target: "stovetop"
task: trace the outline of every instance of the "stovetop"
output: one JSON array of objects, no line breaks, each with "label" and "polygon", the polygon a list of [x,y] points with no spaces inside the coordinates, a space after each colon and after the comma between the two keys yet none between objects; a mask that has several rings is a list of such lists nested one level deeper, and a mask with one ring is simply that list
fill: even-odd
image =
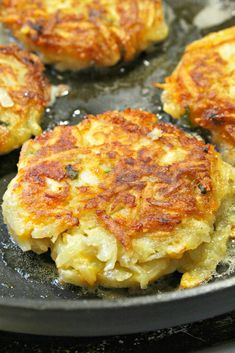
[{"label": "stovetop", "polygon": [[35,336],[4,332],[0,332],[0,352],[3,353],[144,353],[188,353],[192,352],[203,353],[235,353],[235,310],[234,312],[208,320],[203,321],[148,333],[144,333],[132,335],[91,338],[71,338],[57,337]]}]

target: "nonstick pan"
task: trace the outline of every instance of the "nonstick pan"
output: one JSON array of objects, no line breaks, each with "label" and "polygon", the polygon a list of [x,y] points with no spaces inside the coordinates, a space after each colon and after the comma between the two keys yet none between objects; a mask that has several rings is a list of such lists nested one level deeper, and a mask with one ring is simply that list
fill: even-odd
[{"label": "nonstick pan", "polygon": [[[218,266],[217,271],[211,282],[194,289],[177,290],[181,274],[176,273],[158,281],[145,290],[112,290],[97,288],[92,291],[58,283],[56,270],[49,254],[39,256],[32,253],[23,253],[10,238],[0,214],[0,330],[49,335],[86,336],[120,334],[148,331],[212,317],[235,309],[235,242],[231,241],[227,258]],[[43,129],[49,129],[60,123],[67,124],[75,124],[82,120],[87,113],[97,114],[108,110],[121,109],[128,107],[140,108],[156,113],[165,121],[172,122],[171,118],[162,111],[159,91],[151,86],[153,82],[162,81],[164,77],[172,72],[187,44],[213,30],[221,29],[235,24],[235,1],[181,1],[168,0],[166,4],[167,19],[170,25],[171,32],[169,38],[163,43],[155,46],[150,52],[142,54],[136,61],[126,66],[119,65],[112,69],[100,71],[93,70],[79,73],[59,73],[47,67],[47,75],[53,84],[65,84],[69,86],[69,93],[57,100],[53,107],[47,108],[43,122]],[[0,199],[6,189],[9,182],[16,173],[19,150],[0,158]],[[210,141],[209,133],[201,130],[197,130],[206,140]],[[209,27],[199,19],[206,18],[208,12],[210,18]],[[195,16],[203,10],[204,11],[197,19],[195,26]],[[212,6],[206,13],[205,6]]]}]

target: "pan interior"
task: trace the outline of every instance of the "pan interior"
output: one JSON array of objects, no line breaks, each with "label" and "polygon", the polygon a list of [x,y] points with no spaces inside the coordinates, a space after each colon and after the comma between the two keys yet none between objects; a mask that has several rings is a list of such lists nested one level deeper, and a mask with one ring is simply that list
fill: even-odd
[{"label": "pan interior", "polygon": [[[100,71],[92,70],[80,73],[58,73],[51,68],[47,68],[47,75],[53,84],[65,84],[69,86],[69,93],[57,100],[53,107],[47,108],[43,122],[43,130],[50,129],[59,124],[78,124],[87,113],[97,114],[108,110],[123,109],[128,107],[139,108],[159,114],[160,118],[166,121],[171,121],[170,117],[162,111],[160,100],[160,93],[151,86],[153,82],[162,81],[164,77],[170,74],[178,62],[184,49],[187,44],[211,31],[225,28],[234,24],[235,5],[233,1],[189,0],[181,2],[172,0],[168,0],[166,4],[167,21],[170,25],[170,37],[163,43],[157,45],[148,52],[143,54],[134,62],[126,66],[119,65],[114,68]],[[92,291],[68,285],[61,285],[57,278],[57,272],[49,254],[39,256],[32,253],[23,253],[10,238],[0,214],[0,298],[43,299],[70,299],[74,300],[83,299],[111,299],[137,296],[152,295],[176,290],[180,279],[180,274],[173,274],[158,281],[145,290],[114,290],[98,288]],[[15,151],[9,155],[0,157],[0,201],[6,189],[9,182],[15,175],[19,151]],[[219,281],[235,275],[235,241],[231,241],[227,258],[218,266],[217,271],[212,281]],[[217,13],[218,20],[212,21],[211,27],[207,28],[199,21],[205,13],[206,8]],[[211,138],[205,131],[197,130],[207,141]],[[12,40],[7,33],[5,41]]]}]

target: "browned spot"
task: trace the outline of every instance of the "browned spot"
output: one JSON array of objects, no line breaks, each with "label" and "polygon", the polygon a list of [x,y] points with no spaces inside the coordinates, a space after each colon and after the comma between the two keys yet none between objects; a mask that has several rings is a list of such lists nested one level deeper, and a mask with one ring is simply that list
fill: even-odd
[{"label": "browned spot", "polygon": [[167,231],[173,230],[175,226],[181,223],[181,221],[177,216],[173,216],[165,213],[164,216],[159,216],[159,215],[155,213],[153,214],[149,214],[144,217],[141,221],[141,223],[144,232],[149,231],[157,230],[159,229]]},{"label": "browned spot", "polygon": [[115,151],[109,151],[108,153],[107,151],[107,156],[111,159],[115,159],[115,158],[117,154]]},{"label": "browned spot", "polygon": [[60,181],[66,177],[66,171],[64,167],[59,163],[61,162],[53,161],[45,161],[43,162],[38,164],[31,167],[30,167],[25,176],[25,179],[31,182],[37,183],[38,181],[39,183],[46,178],[50,178],[55,180]]},{"label": "browned spot", "polygon": [[114,234],[124,247],[128,247],[129,245],[129,239],[125,236],[125,232],[120,225],[109,216],[104,212],[106,211],[98,210],[96,212],[98,219],[102,220],[102,221],[109,231]]},{"label": "browned spot", "polygon": [[124,161],[126,164],[131,165],[133,166],[135,163],[135,159],[131,157],[130,158],[126,158]]}]

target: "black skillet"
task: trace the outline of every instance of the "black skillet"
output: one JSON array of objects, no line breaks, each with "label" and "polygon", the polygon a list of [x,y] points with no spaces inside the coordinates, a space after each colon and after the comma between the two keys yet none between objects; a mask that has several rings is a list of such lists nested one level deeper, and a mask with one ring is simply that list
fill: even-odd
[{"label": "black skillet", "polygon": [[[225,262],[218,267],[217,272],[211,282],[194,289],[186,290],[177,290],[181,274],[174,274],[158,281],[145,290],[110,290],[98,288],[93,292],[67,285],[63,286],[58,282],[56,270],[49,254],[38,256],[32,253],[23,253],[9,237],[0,214],[0,330],[49,335],[83,336],[120,334],[154,330],[215,316],[235,309],[235,271],[233,271],[233,257],[235,262],[235,244],[231,242],[228,256]],[[235,19],[232,15],[232,9],[235,5],[235,1],[224,1],[222,4],[226,13],[230,12],[230,19],[216,26],[201,30],[192,24],[193,18],[205,7],[206,1],[201,0],[181,1],[168,0],[167,11],[171,32],[169,38],[162,44],[156,46],[149,54],[143,54],[133,64],[126,66],[120,66],[101,72],[92,71],[76,74],[69,73],[61,75],[48,68],[47,74],[54,84],[63,83],[69,84],[71,89],[68,95],[59,99],[52,108],[47,109],[43,123],[43,129],[51,128],[60,122],[75,124],[82,120],[85,114],[130,107],[142,108],[159,114],[161,119],[171,121],[170,117],[162,112],[159,92],[151,86],[152,82],[160,81],[174,69],[186,44],[213,30],[235,25]],[[19,152],[18,151],[0,158],[0,199],[10,180],[15,174]],[[209,136],[203,131],[198,131],[208,140]],[[215,0],[210,2],[216,4]]]}]

